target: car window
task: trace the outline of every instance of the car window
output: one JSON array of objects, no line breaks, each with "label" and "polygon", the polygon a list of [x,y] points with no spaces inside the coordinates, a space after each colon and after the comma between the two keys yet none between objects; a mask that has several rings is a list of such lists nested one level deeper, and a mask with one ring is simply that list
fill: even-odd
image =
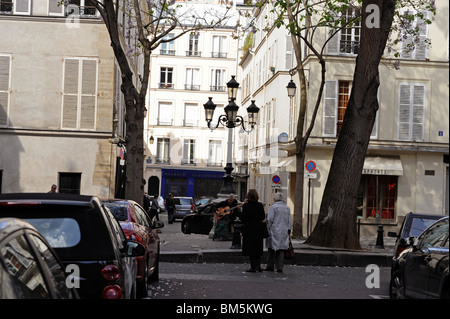
[{"label": "car window", "polygon": [[125,240],[125,236],[121,227],[120,226],[119,222],[117,221],[108,209],[105,209],[106,212],[109,216],[108,220],[109,219],[112,230],[117,241],[119,248],[119,249],[123,249],[123,244]]},{"label": "car window", "polygon": [[49,299],[50,295],[47,287],[37,262],[24,236],[20,235],[12,239],[0,248],[0,252],[3,257],[7,270],[13,282],[18,299]]},{"label": "car window", "polygon": [[53,248],[61,248],[74,247],[80,242],[81,236],[80,228],[77,221],[71,218],[38,218],[40,219],[27,218],[26,220],[36,228]]},{"label": "car window", "polygon": [[179,198],[178,200],[178,204],[183,205],[191,205],[191,199],[187,198]]},{"label": "car window", "polygon": [[427,228],[435,222],[436,222],[436,219],[429,219],[421,217],[416,217],[412,219],[412,221],[410,229],[409,236],[417,237]]},{"label": "car window", "polygon": [[147,227],[151,227],[150,226],[147,216],[142,208],[141,209],[138,205],[134,205],[135,213],[137,218],[139,222],[139,224],[143,225]]},{"label": "car window", "polygon": [[128,215],[127,206],[125,203],[113,202],[104,202],[104,204],[111,212],[118,221],[128,221]]},{"label": "car window", "polygon": [[449,219],[438,222],[429,228],[423,235],[420,242],[420,246],[423,247],[440,247],[443,243],[444,240],[449,232],[449,224],[448,220]]},{"label": "car window", "polygon": [[46,244],[38,237],[32,234],[30,237],[31,240],[38,249],[39,253],[40,253],[42,258],[47,265],[50,270],[53,281],[55,284],[55,288],[62,298],[71,298],[71,291],[67,288],[65,280],[65,273],[60,264],[57,260],[55,256]]}]

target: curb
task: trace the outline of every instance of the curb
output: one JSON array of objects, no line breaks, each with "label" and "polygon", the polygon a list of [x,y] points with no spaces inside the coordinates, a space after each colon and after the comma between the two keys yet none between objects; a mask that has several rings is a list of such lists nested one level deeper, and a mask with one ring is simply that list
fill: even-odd
[{"label": "curb", "polygon": [[[365,267],[370,264],[375,264],[380,267],[390,267],[392,262],[392,254],[355,251],[335,251],[307,249],[296,249],[294,259],[285,259],[284,264],[306,266],[334,266],[357,267]],[[242,256],[241,250],[198,250],[194,251],[161,251],[159,261],[162,262],[185,263],[248,263],[250,259],[246,256]],[[265,250],[261,260],[265,261],[267,254]]]}]

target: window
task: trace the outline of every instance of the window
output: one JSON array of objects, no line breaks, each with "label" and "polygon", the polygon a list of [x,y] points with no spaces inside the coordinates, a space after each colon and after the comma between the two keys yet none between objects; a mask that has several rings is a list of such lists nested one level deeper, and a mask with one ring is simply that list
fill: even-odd
[{"label": "window", "polygon": [[187,68],[186,71],[186,76],[185,89],[188,90],[200,90],[199,79],[200,70],[197,68]]},{"label": "window", "polygon": [[[326,81],[323,99],[323,135],[330,137],[337,137],[341,130],[352,87],[352,83],[349,81],[330,80]],[[377,126],[378,116],[377,114],[371,133],[371,138],[377,137]]]},{"label": "window", "polygon": [[63,5],[59,6],[60,0],[48,0],[48,14],[51,16],[64,16],[65,8],[65,6]]},{"label": "window", "polygon": [[223,166],[222,159],[223,161],[222,154],[222,145],[221,141],[215,140],[211,140],[209,141],[208,152],[208,156],[207,165],[210,166],[219,166],[219,167]]},{"label": "window", "polygon": [[170,159],[169,155],[170,147],[170,139],[168,138],[158,138],[157,141],[157,146],[156,163],[165,164],[170,164]]},{"label": "window", "polygon": [[184,139],[183,144],[183,153],[182,164],[195,164],[195,140],[193,139]]},{"label": "window", "polygon": [[159,102],[159,108],[158,125],[173,125],[173,106],[171,102]]},{"label": "window", "polygon": [[[402,38],[402,50],[401,57],[407,59],[425,60],[427,56],[427,50],[428,44],[427,40],[428,30],[428,25],[426,22],[428,15],[426,11],[421,19],[420,14],[416,14],[414,20],[411,24],[411,29],[416,31],[408,31],[414,33],[404,34]],[[411,14],[411,12],[406,12],[403,14],[407,15]]]},{"label": "window", "polygon": [[184,126],[197,126],[198,124],[198,105],[194,103],[186,103],[185,106],[184,122]]},{"label": "window", "polygon": [[[344,10],[340,18],[343,25],[342,29],[337,32],[329,41],[327,45],[327,54],[358,54],[360,42],[361,23],[359,20],[355,21],[356,12],[356,8],[349,8]],[[333,35],[336,31],[335,29],[329,28],[329,35]]]},{"label": "window", "polygon": [[422,141],[424,138],[424,119],[425,97],[425,85],[419,84],[400,83],[399,88],[398,126],[398,140],[407,140]]},{"label": "window", "polygon": [[42,235],[53,248],[61,248],[74,247],[80,242],[81,238],[81,233],[80,228],[78,223],[75,219],[69,218],[27,218],[26,221],[33,225]]},{"label": "window", "polygon": [[0,54],[0,126],[4,126],[8,125],[9,106],[10,96],[11,67],[11,55],[6,55]]},{"label": "window", "polygon": [[201,52],[199,50],[199,34],[197,33],[191,33],[189,37],[189,41],[188,50],[186,53],[186,56],[192,56],[199,57],[201,56]]},{"label": "window", "polygon": [[226,87],[224,83],[225,75],[225,70],[223,69],[215,69],[211,70],[211,85],[210,90],[213,91],[217,91],[224,92]]},{"label": "window", "polygon": [[175,47],[173,37],[174,39],[174,34],[168,34],[163,37],[163,41],[167,41],[161,43],[161,47],[160,54],[165,55],[175,55]]},{"label": "window", "polygon": [[13,0],[0,0],[0,13],[13,13]]},{"label": "window", "polygon": [[86,2],[88,2],[85,0],[68,0],[69,4],[67,6],[66,11],[66,15],[78,15],[82,17],[95,17],[97,16],[97,12],[94,6],[88,6]]},{"label": "window", "polygon": [[213,36],[213,40],[212,55],[213,58],[226,58],[227,56],[226,49],[227,51],[226,44],[226,36]]},{"label": "window", "polygon": [[59,192],[61,193],[80,194],[81,177],[81,173],[59,173]]},{"label": "window", "polygon": [[94,130],[96,125],[97,88],[97,68],[98,60],[87,58],[65,58],[64,63],[63,94],[62,105],[62,128],[69,129],[90,130]]},{"label": "window", "polygon": [[365,218],[375,218],[388,219],[390,220],[395,218],[395,204],[397,196],[397,188],[398,176],[384,175],[362,175],[360,189],[359,201],[358,205],[365,214]]},{"label": "window", "polygon": [[338,83],[339,87],[338,94],[337,126],[337,134],[338,136],[340,132],[342,127],[346,109],[347,108],[350,95],[351,87],[350,89],[351,83],[352,82],[346,81],[339,81]]},{"label": "window", "polygon": [[423,234],[419,245],[422,247],[441,247],[449,232],[449,220],[447,219],[435,223],[425,232]]},{"label": "window", "polygon": [[0,13],[6,14],[10,13],[22,15],[29,15],[31,11],[31,0],[0,0]]},{"label": "window", "polygon": [[172,89],[174,88],[173,81],[173,68],[171,67],[161,67],[160,76],[160,88],[168,88]]}]

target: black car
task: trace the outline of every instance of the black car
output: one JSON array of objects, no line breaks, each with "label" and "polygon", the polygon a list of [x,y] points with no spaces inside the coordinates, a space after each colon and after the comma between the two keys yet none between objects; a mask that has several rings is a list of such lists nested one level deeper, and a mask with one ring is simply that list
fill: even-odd
[{"label": "black car", "polygon": [[127,240],[118,222],[113,216],[110,211],[103,206],[97,197],[71,194],[23,193],[25,194],[0,194],[0,217],[14,217],[24,219],[37,229],[55,251],[65,267],[72,275],[81,298],[100,298],[107,299],[134,298],[136,293],[136,265],[135,256],[142,256],[145,251],[144,247],[135,241]]},{"label": "black car", "polygon": [[67,286],[65,272],[63,266],[53,250],[37,230],[30,224],[22,220],[13,218],[0,218],[0,299],[79,299],[78,295],[75,289]]},{"label": "black car", "polygon": [[407,241],[409,237],[418,237],[425,229],[438,220],[443,217],[441,215],[437,215],[419,214],[410,212],[406,215],[401,227],[399,233],[393,232],[388,232],[388,236],[397,238],[395,243],[393,259],[395,260],[399,256],[401,252],[409,246],[409,244]]},{"label": "black car", "polygon": [[424,231],[418,238],[410,237],[409,242],[412,244],[402,252],[392,266],[389,293],[392,299],[416,298],[427,299],[449,299],[449,217],[446,216],[433,224]]},{"label": "black car", "polygon": [[197,212],[186,215],[183,219],[181,225],[181,229],[183,233],[188,234],[192,233],[201,234],[209,234],[213,226],[214,220],[214,213],[217,207],[213,203],[209,203],[199,208]]}]

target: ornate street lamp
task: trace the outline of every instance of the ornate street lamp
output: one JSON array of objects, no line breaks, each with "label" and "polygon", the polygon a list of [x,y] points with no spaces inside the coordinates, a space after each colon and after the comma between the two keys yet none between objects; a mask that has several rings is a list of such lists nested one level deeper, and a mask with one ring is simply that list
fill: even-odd
[{"label": "ornate street lamp", "polygon": [[291,79],[286,88],[287,88],[288,95],[291,99],[292,98],[295,96],[296,89],[296,85],[292,79]]},{"label": "ornate street lamp", "polygon": [[223,185],[218,197],[226,197],[231,193],[235,193],[233,181],[233,177],[230,175],[233,169],[232,162],[232,129],[240,125],[245,132],[251,132],[257,123],[257,118],[259,109],[255,104],[253,99],[251,105],[247,108],[248,118],[248,122],[250,126],[250,129],[246,129],[243,116],[237,115],[239,107],[235,102],[239,85],[239,83],[235,80],[235,76],[232,76],[232,79],[227,83],[229,103],[224,109],[225,113],[220,115],[216,124],[211,124],[216,106],[212,100],[212,96],[204,105],[205,113],[205,117],[209,129],[214,130],[221,124],[229,129],[228,136],[227,159],[227,165],[226,163]]}]

